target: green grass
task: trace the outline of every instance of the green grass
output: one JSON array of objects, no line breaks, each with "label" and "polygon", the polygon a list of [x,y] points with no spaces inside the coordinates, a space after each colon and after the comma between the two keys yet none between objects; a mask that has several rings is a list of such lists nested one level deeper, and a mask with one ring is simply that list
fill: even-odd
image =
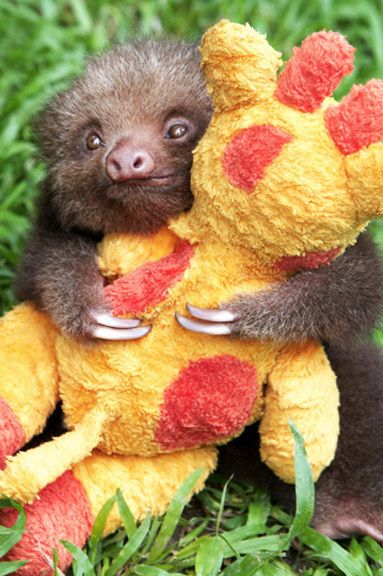
[{"label": "green grass", "polygon": [[[298,43],[310,32],[323,28],[339,30],[358,48],[355,73],[342,84],[339,95],[348,90],[352,82],[362,82],[373,76],[383,77],[383,0],[209,0],[114,0],[0,0],[0,314],[15,304],[11,287],[17,262],[29,228],[36,194],[45,171],[38,158],[30,121],[57,90],[61,89],[81,71],[87,55],[102,52],[112,45],[140,34],[168,35],[197,39],[208,26],[223,17],[242,22],[248,21],[256,28],[267,33],[271,43],[288,57],[294,44]],[[225,498],[221,479],[215,478],[198,498],[197,511],[191,516],[190,508],[174,525],[172,518],[167,523],[176,532],[157,556],[152,551],[160,548],[156,534],[161,528],[158,520],[148,520],[135,530],[127,520],[128,541],[125,529],[101,542],[98,532],[89,543],[84,556],[76,550],[77,559],[73,571],[74,575],[111,574],[113,562],[124,549],[129,566],[124,573],[142,576],[160,576],[168,572],[206,576],[217,574],[247,576],[254,574],[282,576],[296,573],[312,576],[343,574],[352,576],[383,575],[383,552],[379,545],[367,538],[343,548],[305,527],[296,538],[304,548],[297,553],[288,549],[290,540],[277,550],[275,546],[292,525],[293,520],[278,507],[271,505],[269,496],[253,487],[233,481],[228,485]],[[0,555],[4,553],[4,540],[10,544],[20,531],[18,525],[13,532],[0,531]],[[375,223],[372,232],[383,247],[383,224]],[[0,563],[0,576],[7,573],[7,567]],[[376,335],[383,344],[383,330]],[[222,567],[214,558],[222,558]]]},{"label": "green grass", "polygon": [[[359,542],[353,539],[345,549],[309,527],[314,507],[314,486],[301,435],[293,428],[295,440],[296,492],[296,512],[292,518],[279,507],[272,505],[267,494],[252,487],[229,480],[222,491],[223,478],[213,477],[207,488],[194,499],[191,506],[186,506],[187,495],[201,473],[197,471],[190,476],[179,489],[164,518],[152,519],[148,516],[137,526],[120,492],[107,502],[97,518],[87,547],[83,551],[65,540],[62,544],[72,553],[74,560],[71,570],[72,576],[179,576],[291,576],[298,574],[305,576],[381,576],[383,572],[383,549],[368,536]],[[0,528],[0,555],[9,550],[21,537],[25,524],[25,514],[18,504],[8,499],[2,499],[0,507],[15,506],[19,513],[16,524],[11,528]],[[108,513],[115,502],[125,527],[103,540],[101,535]],[[14,572],[21,563],[0,562],[0,576]],[[62,576],[61,572],[55,567],[56,576]],[[54,553],[51,565],[56,566]],[[290,547],[294,540],[294,552]]]}]

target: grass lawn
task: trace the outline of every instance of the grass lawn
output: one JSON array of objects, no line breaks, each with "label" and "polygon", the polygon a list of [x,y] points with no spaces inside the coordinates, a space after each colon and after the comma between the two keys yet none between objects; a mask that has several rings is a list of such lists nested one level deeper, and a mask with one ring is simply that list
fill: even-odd
[{"label": "grass lawn", "polygon": [[[31,221],[35,195],[44,176],[44,168],[39,160],[33,138],[31,120],[56,91],[64,87],[81,71],[86,55],[102,52],[112,45],[140,34],[168,35],[197,39],[208,26],[223,17],[242,22],[247,21],[260,31],[266,32],[273,46],[287,56],[293,47],[312,31],[324,28],[341,31],[358,48],[355,73],[344,81],[339,91],[340,96],[355,81],[363,82],[373,76],[383,77],[383,0],[140,0],[0,0],[0,312],[8,310],[14,303],[11,287],[15,269]],[[235,576],[303,574],[307,576],[324,576],[328,574],[345,574],[350,576],[383,575],[383,550],[369,538],[348,543],[345,549],[305,528],[299,540],[303,547],[297,552],[288,551],[293,534],[281,544],[281,535],[290,527],[308,521],[299,511],[295,523],[278,507],[272,506],[268,495],[251,486],[231,482],[226,489],[220,479],[210,480],[208,487],[196,500],[197,515],[189,512],[180,517],[182,498],[175,504],[165,522],[147,520],[137,529],[132,527],[130,517],[120,500],[120,507],[130,539],[126,540],[126,531],[121,530],[101,543],[97,529],[85,555],[74,550],[77,562],[73,572],[78,576],[82,574],[135,574],[143,576],[160,576],[168,573]],[[375,223],[371,230],[383,248],[383,223]],[[306,474],[306,484],[301,487],[302,501],[308,502],[310,483]],[[4,553],[8,535],[0,533],[0,555]],[[0,576],[14,570],[0,563]],[[383,331],[377,331],[377,337],[383,344]],[[119,553],[124,562],[112,561]],[[257,543],[260,535],[271,539]],[[121,568],[128,561],[126,570]]]}]

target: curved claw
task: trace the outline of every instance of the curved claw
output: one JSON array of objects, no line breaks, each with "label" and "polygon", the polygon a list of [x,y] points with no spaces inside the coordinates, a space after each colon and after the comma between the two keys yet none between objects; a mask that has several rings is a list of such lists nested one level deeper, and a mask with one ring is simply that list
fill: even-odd
[{"label": "curved claw", "polygon": [[141,338],[149,333],[151,329],[151,326],[143,326],[127,329],[115,328],[103,326],[98,326],[93,330],[92,335],[93,337],[106,340],[132,340]]},{"label": "curved claw", "polygon": [[212,324],[191,319],[187,318],[180,314],[181,313],[176,312],[175,315],[177,322],[184,328],[190,331],[198,333],[213,335],[231,335],[231,328],[227,325],[223,323],[212,323]]},{"label": "curved claw", "polygon": [[110,327],[123,329],[124,328],[134,328],[139,326],[141,322],[139,319],[129,319],[117,318],[110,314],[105,312],[101,313],[100,312],[93,311],[92,316],[97,323],[101,325]]},{"label": "curved claw", "polygon": [[186,306],[187,309],[193,317],[209,322],[213,322],[217,323],[222,322],[233,322],[235,319],[235,315],[228,310],[216,308],[217,309],[209,309],[199,308],[191,305],[187,303]]}]

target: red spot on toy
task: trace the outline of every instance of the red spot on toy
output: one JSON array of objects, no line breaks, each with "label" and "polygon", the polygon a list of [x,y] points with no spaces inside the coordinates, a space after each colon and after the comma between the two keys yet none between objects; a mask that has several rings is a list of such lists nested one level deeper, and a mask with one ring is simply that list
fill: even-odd
[{"label": "red spot on toy", "polygon": [[256,182],[263,178],[265,170],[281,152],[282,147],[292,139],[291,135],[279,128],[269,125],[256,125],[239,131],[226,146],[223,157],[223,166],[224,172],[230,182],[235,185],[243,189],[249,193],[253,192]]},{"label": "red spot on toy", "polygon": [[333,106],[326,110],[325,115],[326,127],[339,150],[346,155],[356,152],[362,148],[383,139],[383,80],[372,80],[363,86],[353,86],[350,92],[341,102],[338,106]]},{"label": "red spot on toy", "polygon": [[[69,551],[58,542],[62,539],[67,540],[82,548],[90,534],[92,523],[92,518],[87,497],[81,484],[73,475],[72,471],[67,471],[63,475],[43,489],[32,504],[25,506],[27,518],[25,531],[20,541],[5,555],[8,561],[23,559],[29,560],[28,564],[18,569],[17,573],[23,576],[33,576],[54,573],[48,562],[52,557],[53,548],[57,549],[59,557],[59,568],[64,571],[69,566],[73,559]],[[10,528],[16,520],[17,511],[13,509],[1,509],[0,514],[0,523]]]},{"label": "red spot on toy", "polygon": [[352,72],[355,48],[350,45],[340,33],[323,31],[312,34],[304,40],[300,48],[294,48],[292,57],[287,63],[279,78],[275,95],[278,100],[287,105],[298,109],[304,112],[311,112],[319,108],[324,99],[332,94],[344,76]]},{"label": "red spot on toy", "polygon": [[229,355],[221,355],[191,362],[183,369],[177,378],[166,391],[158,428],[155,437],[161,447],[168,450],[195,447],[224,439],[240,431],[250,418],[252,409],[257,398],[259,386],[255,368],[248,363]]},{"label": "red spot on toy", "polygon": [[289,256],[281,258],[276,264],[276,267],[281,270],[289,272],[295,272],[304,269],[315,269],[325,265],[329,265],[334,258],[338,255],[340,249],[339,247],[325,252],[313,252],[300,256]]},{"label": "red spot on toy", "polygon": [[23,429],[19,420],[12,410],[8,403],[4,399],[0,399],[0,469],[5,469],[6,460],[5,462],[6,456],[12,455],[18,451],[25,443],[25,437]]},{"label": "red spot on toy", "polygon": [[144,312],[151,306],[155,306],[166,298],[170,289],[183,277],[184,273],[189,266],[194,253],[192,246],[186,240],[179,243],[171,254],[156,261],[147,263],[128,274],[118,279],[112,285],[105,287],[105,295],[111,307],[114,315],[121,315],[129,313],[136,314]]}]

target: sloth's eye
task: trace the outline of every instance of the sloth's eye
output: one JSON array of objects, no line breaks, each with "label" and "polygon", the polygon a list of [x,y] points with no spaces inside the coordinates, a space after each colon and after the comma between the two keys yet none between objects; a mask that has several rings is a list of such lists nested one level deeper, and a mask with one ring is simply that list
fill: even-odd
[{"label": "sloth's eye", "polygon": [[86,145],[89,150],[94,150],[101,147],[102,146],[102,142],[100,138],[97,133],[93,132],[87,136],[86,141]]},{"label": "sloth's eye", "polygon": [[188,130],[188,126],[186,124],[179,122],[178,122],[169,127],[169,128],[165,137],[175,139],[180,138],[184,136]]}]

